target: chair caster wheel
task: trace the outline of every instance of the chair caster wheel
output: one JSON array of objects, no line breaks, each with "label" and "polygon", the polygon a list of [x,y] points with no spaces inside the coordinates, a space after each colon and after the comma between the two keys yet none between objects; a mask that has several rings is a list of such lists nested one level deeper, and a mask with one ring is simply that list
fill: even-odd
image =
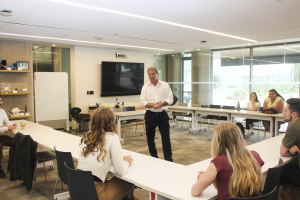
[{"label": "chair caster wheel", "polygon": [[50,170],[52,171],[53,170],[53,166],[50,166]]},{"label": "chair caster wheel", "polygon": [[123,140],[122,145],[125,145],[125,141],[124,142]]}]

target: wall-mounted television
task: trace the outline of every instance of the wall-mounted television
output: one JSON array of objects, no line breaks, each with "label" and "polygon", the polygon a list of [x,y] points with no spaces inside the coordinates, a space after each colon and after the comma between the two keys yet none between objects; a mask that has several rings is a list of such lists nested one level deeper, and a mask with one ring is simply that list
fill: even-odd
[{"label": "wall-mounted television", "polygon": [[117,96],[136,95],[140,95],[142,87],[144,83],[144,63],[139,63],[117,62],[111,62],[103,61],[101,67],[101,97]]}]

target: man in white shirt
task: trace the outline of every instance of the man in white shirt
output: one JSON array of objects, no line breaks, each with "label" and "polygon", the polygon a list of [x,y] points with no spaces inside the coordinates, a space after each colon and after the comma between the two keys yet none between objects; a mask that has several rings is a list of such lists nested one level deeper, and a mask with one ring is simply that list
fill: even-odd
[{"label": "man in white shirt", "polygon": [[[2,98],[0,94],[0,177],[4,179],[7,178],[7,177],[3,170],[2,165],[3,150],[3,146],[10,146],[13,140],[14,139],[6,135],[1,135],[3,133],[7,131],[16,129],[17,125],[10,122],[9,121],[6,113],[2,108],[1,110],[2,102]],[[11,163],[11,150],[9,150],[9,159],[8,164],[7,171],[10,171]],[[5,125],[3,128],[3,124]]]},{"label": "man in white shirt", "polygon": [[168,105],[171,105],[173,101],[173,95],[169,85],[165,82],[158,79],[159,74],[157,68],[154,66],[149,67],[147,71],[150,82],[146,83],[143,87],[141,93],[140,99],[141,101],[141,105],[146,108],[145,118],[146,132],[149,151],[152,157],[158,158],[157,152],[154,139],[155,137],[155,130],[158,125],[161,135],[163,148],[164,158],[169,161],[173,162],[172,155],[171,145],[170,138],[170,132],[169,117],[167,113]]}]

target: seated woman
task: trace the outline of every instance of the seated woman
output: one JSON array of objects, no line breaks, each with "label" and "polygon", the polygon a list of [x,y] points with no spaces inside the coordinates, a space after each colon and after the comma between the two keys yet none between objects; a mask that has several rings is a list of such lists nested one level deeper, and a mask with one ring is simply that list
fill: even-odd
[{"label": "seated woman", "polygon": [[119,138],[116,133],[114,113],[108,108],[100,108],[95,111],[92,120],[91,127],[91,131],[84,134],[80,144],[80,153],[78,163],[78,169],[92,172],[97,193],[99,200],[109,199],[118,200],[125,198],[130,199],[134,199],[134,185],[118,178],[114,177],[109,180],[106,180],[107,173],[113,165],[116,174],[123,176],[127,171],[133,160],[129,155],[122,157],[122,150]]},{"label": "seated woman", "polygon": [[[274,109],[279,113],[283,113],[282,112],[284,108],[284,98],[274,89],[273,89],[269,91],[269,96],[264,100],[263,107],[264,110],[267,109],[273,108]],[[270,131],[270,121],[267,121],[263,120],[263,125],[267,131]],[[275,129],[275,123],[273,127],[273,135],[274,137]],[[278,122],[278,128],[280,128],[280,125],[284,123],[280,122]]]},{"label": "seated woman", "polygon": [[213,183],[218,191],[218,200],[226,200],[230,197],[244,197],[242,198],[259,196],[261,191],[262,179],[261,167],[264,163],[257,152],[253,151],[249,152],[245,147],[243,136],[238,127],[234,124],[227,122],[222,122],[214,128],[212,143],[212,160],[206,172],[200,171],[196,183],[192,186],[191,193],[193,196],[197,196],[201,194],[203,190]]},{"label": "seated woman", "polygon": [[[247,111],[258,111],[260,106],[260,102],[258,100],[257,94],[254,92],[253,91],[250,95],[250,100],[247,104]],[[246,135],[246,138],[248,138],[254,134],[252,133],[254,133],[252,128],[253,126],[253,122],[258,122],[262,120],[248,119],[246,119],[246,129],[250,130],[249,131],[249,134]]]}]

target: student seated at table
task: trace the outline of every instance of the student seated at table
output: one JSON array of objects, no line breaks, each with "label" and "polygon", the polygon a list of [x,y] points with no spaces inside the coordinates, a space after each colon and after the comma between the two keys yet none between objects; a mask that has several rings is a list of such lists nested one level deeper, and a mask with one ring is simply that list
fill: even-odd
[{"label": "student seated at table", "polygon": [[[260,106],[260,102],[258,100],[257,94],[254,92],[253,91],[250,95],[250,100],[247,104],[247,111],[258,111]],[[246,119],[246,129],[250,130],[249,131],[249,134],[248,134],[244,137],[248,138],[254,134],[254,132],[252,128],[253,126],[253,122],[258,122],[262,120],[248,119]]]},{"label": "student seated at table", "polygon": [[[278,113],[282,113],[284,106],[284,99],[275,89],[271,89],[269,92],[269,96],[264,100],[263,107],[264,110],[272,108],[276,110]],[[263,125],[267,131],[270,131],[270,121],[262,120]],[[273,135],[274,137],[275,129],[275,123],[273,127]],[[278,128],[280,128],[280,126],[282,123],[283,122],[278,122]]]},{"label": "student seated at table", "polygon": [[287,129],[280,148],[280,156],[294,156],[297,158],[284,166],[281,173],[280,182],[282,186],[281,195],[282,199],[287,200],[293,199],[295,200],[299,200],[300,198],[299,190],[300,186],[300,127],[300,98],[291,98],[286,101],[287,104],[284,109],[283,113],[285,122],[289,122],[289,125]]},{"label": "student seated at table", "polygon": [[116,173],[121,176],[125,175],[133,160],[129,155],[123,157],[122,150],[119,137],[116,133],[114,113],[108,108],[98,108],[95,112],[92,119],[91,127],[91,131],[84,134],[80,144],[80,152],[77,169],[91,171],[93,175],[95,185],[99,200],[109,199],[112,200],[120,200],[125,198],[134,200],[134,192],[135,186],[132,184],[115,177],[114,177],[109,180],[105,180],[109,170],[113,166]]},{"label": "student seated at table", "polygon": [[235,124],[228,122],[222,122],[214,128],[212,143],[212,160],[207,170],[205,171],[200,171],[197,177],[197,182],[192,186],[191,193],[194,197],[200,195],[212,182],[218,191],[218,200],[226,200],[230,197],[244,197],[242,198],[259,196],[261,191],[262,179],[261,167],[264,163],[257,152],[253,151],[249,152],[245,147],[244,138],[239,128]]}]

